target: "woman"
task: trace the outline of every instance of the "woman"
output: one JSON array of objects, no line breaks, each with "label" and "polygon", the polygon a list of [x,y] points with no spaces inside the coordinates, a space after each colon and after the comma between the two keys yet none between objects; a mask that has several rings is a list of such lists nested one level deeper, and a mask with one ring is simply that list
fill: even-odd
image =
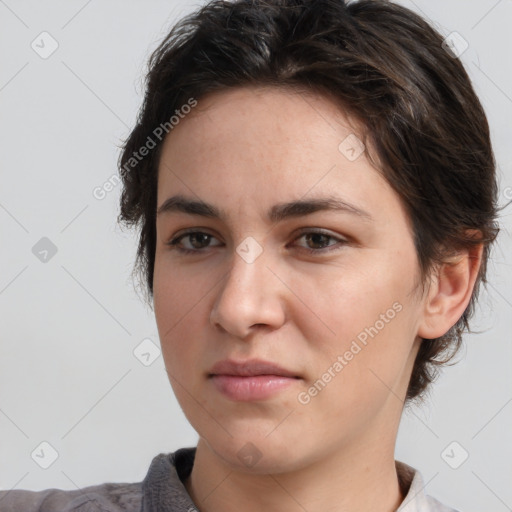
[{"label": "woman", "polygon": [[213,1],[178,24],[151,57],[145,99],[138,122],[126,142],[118,165],[123,182],[120,221],[141,225],[138,264],[153,303],[168,377],[182,409],[199,436],[198,446],[156,456],[143,483],[102,484],[75,491],[11,491],[0,494],[0,510],[217,511],[243,510],[318,511],[454,511],[425,494],[420,473],[394,458],[395,441],[404,403],[422,398],[440,364],[456,352],[473,311],[479,285],[484,280],[489,249],[497,234],[495,165],[485,113],[457,56],[456,40],[447,42],[421,18],[405,8],[387,2],[368,0],[348,4],[338,0],[245,0],[228,3]]}]

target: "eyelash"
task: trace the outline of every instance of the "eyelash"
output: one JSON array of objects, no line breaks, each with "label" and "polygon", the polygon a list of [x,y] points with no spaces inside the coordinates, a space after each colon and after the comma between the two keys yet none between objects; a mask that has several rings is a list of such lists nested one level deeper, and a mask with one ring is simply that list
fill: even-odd
[{"label": "eyelash", "polygon": [[[208,233],[200,231],[190,231],[183,233],[165,244],[174,247],[182,254],[198,254],[205,251],[202,250],[208,248],[208,247],[201,249],[185,249],[178,246],[182,239],[188,236],[200,234],[215,238],[214,236]],[[330,239],[336,240],[341,243],[341,246],[348,244],[348,240],[334,236],[321,230],[302,231],[294,241],[297,240],[306,235],[321,235]],[[313,249],[301,247],[301,250],[305,251],[310,254],[330,253],[329,252],[341,249],[341,247],[329,248],[334,246],[327,246],[327,248]],[[209,237],[208,241],[212,239]]]}]

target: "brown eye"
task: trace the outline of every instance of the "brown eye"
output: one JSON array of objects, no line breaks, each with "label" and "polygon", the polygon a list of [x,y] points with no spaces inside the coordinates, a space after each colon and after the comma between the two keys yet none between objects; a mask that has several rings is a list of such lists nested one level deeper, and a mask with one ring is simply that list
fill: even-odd
[{"label": "brown eye", "polygon": [[342,238],[333,236],[333,235],[325,232],[316,230],[317,231],[310,231],[302,233],[296,240],[302,239],[306,240],[307,247],[301,247],[310,253],[317,253],[319,254],[328,252],[339,249],[344,245],[348,243],[348,241]]},{"label": "brown eye", "polygon": [[[183,234],[171,240],[166,244],[175,247],[176,247],[178,251],[185,253],[198,253],[209,246],[209,242],[215,237],[212,235],[204,232],[196,231],[192,231]],[[189,246],[182,247],[182,240],[186,240],[189,239]]]}]

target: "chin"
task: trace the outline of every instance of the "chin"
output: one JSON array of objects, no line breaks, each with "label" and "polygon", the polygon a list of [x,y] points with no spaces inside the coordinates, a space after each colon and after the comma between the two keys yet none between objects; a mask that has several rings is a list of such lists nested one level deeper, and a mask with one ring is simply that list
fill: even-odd
[{"label": "chin", "polygon": [[311,458],[304,452],[302,443],[278,434],[274,432],[269,435],[272,429],[265,429],[265,433],[259,435],[255,433],[250,434],[246,432],[242,435],[234,435],[230,438],[214,439],[210,438],[211,442],[206,442],[211,450],[233,471],[255,474],[278,474],[299,469]]}]

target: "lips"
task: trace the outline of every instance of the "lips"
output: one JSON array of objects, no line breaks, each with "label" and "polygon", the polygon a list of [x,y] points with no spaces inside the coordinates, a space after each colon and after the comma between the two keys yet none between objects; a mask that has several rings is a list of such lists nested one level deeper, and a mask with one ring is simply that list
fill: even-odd
[{"label": "lips", "polygon": [[273,363],[256,359],[240,362],[229,360],[221,361],[215,364],[210,372],[210,376],[217,375],[228,375],[246,377],[264,375],[273,375],[292,378],[300,378],[295,374]]},{"label": "lips", "polygon": [[292,372],[270,362],[255,359],[239,362],[227,360],[216,363],[209,374],[209,377],[217,391],[230,400],[235,401],[259,401],[269,399],[297,382],[300,377]]}]

